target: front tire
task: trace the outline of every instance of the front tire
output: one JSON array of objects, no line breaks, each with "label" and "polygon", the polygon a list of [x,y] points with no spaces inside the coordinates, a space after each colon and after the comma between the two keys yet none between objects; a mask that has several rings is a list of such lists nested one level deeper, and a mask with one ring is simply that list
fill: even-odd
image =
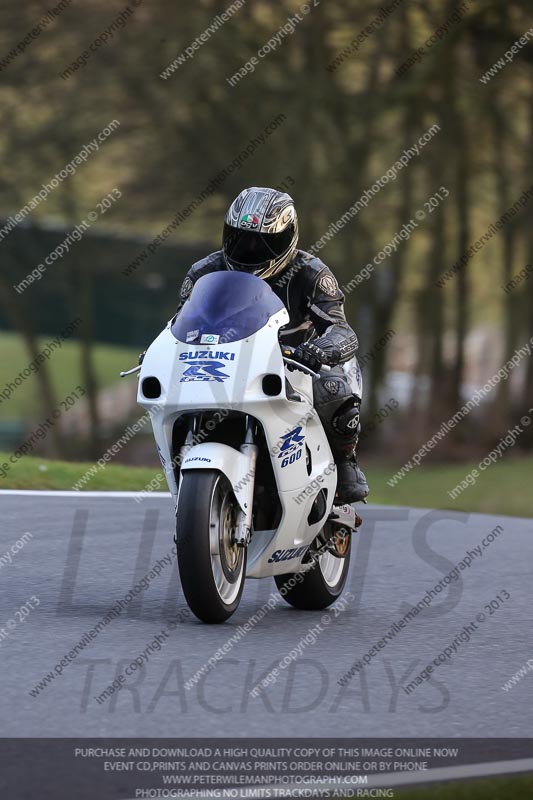
[{"label": "front tire", "polygon": [[239,508],[230,484],[226,477],[218,471],[204,470],[191,470],[184,472],[179,495],[176,525],[176,539],[179,573],[186,601],[195,615],[205,623],[223,623],[234,613],[240,603],[245,579],[247,550],[233,544]]},{"label": "front tire", "polygon": [[303,610],[320,610],[329,606],[339,598],[344,588],[348,575],[351,550],[351,535],[348,535],[342,549],[342,558],[327,551],[315,560],[311,569],[307,572],[281,575],[274,576],[277,587],[286,602],[296,608]]}]

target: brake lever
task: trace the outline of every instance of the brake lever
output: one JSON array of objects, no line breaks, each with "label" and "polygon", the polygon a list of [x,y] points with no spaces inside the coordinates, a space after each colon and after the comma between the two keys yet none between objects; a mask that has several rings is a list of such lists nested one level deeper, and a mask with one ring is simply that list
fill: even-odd
[{"label": "brake lever", "polygon": [[297,361],[289,358],[283,355],[283,359],[286,364],[290,364],[294,366],[294,368],[310,376],[315,377],[319,375],[319,374]]},{"label": "brake lever", "polygon": [[121,378],[125,377],[140,371],[141,369],[141,365],[139,365],[127,371],[124,371],[119,373]]}]

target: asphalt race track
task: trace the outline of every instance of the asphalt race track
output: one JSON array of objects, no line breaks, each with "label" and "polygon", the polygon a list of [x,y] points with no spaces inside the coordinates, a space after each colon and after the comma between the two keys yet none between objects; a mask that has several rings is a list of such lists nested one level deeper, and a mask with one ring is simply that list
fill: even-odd
[{"label": "asphalt race track", "polygon": [[[299,612],[281,602],[229,648],[227,654],[189,690],[184,685],[276,591],[274,580],[248,581],[239,611],[225,626],[206,626],[196,621],[186,607],[172,551],[173,509],[169,497],[155,496],[137,505],[132,497],[1,493],[0,559],[26,531],[33,535],[0,571],[1,737],[190,736],[286,736],[517,737],[530,735],[533,725],[532,672],[506,693],[501,686],[533,657],[531,637],[531,570],[533,546],[532,520],[373,506],[362,507],[363,529],[354,541],[349,587],[354,598],[339,612]],[[344,686],[337,682],[398,621],[500,525],[473,562],[434,595],[429,606],[405,624]],[[85,637],[86,647],[38,692],[34,688],[159,560],[161,571],[93,638]],[[109,699],[95,700],[157,637],[163,642]],[[402,689],[455,640],[457,651],[408,694]],[[306,638],[296,659],[287,659],[276,681],[256,697],[249,695],[254,686]],[[477,620],[469,635],[460,633]],[[307,635],[314,626],[319,635]]]}]

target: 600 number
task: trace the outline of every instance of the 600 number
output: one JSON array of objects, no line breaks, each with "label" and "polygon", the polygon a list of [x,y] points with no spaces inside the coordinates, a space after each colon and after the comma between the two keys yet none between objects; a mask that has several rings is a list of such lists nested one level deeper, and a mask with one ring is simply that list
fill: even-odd
[{"label": "600 number", "polygon": [[302,454],[302,448],[299,448],[296,452],[291,454],[291,455],[284,458],[281,463],[281,469],[293,463],[301,458]]}]

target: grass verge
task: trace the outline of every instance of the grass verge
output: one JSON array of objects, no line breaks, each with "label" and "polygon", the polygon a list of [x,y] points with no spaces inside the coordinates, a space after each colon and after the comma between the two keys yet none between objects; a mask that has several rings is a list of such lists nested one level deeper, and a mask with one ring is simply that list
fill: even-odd
[{"label": "grass verge", "polygon": [[[80,365],[80,351],[78,342],[74,340],[62,341],[61,349],[57,349],[47,362],[53,384],[59,401],[65,397],[81,382]],[[137,364],[138,350],[123,347],[95,344],[93,354],[97,380],[100,387],[104,388],[120,381],[119,372]],[[39,389],[35,375],[31,374],[14,391],[9,399],[0,403],[0,419],[24,419],[39,415]],[[13,333],[0,333],[0,388],[16,380],[18,375],[26,368],[30,360],[24,344],[20,337]],[[55,336],[39,338],[39,345],[41,349]]]},{"label": "grass verge", "polygon": [[[433,466],[418,468],[408,475],[396,487],[390,488],[387,481],[396,470],[395,466],[371,465],[365,470],[372,490],[370,498],[373,503],[464,511],[527,517],[533,517],[533,494],[527,485],[527,479],[533,472],[533,457],[499,462],[486,471],[475,485],[466,489],[454,502],[447,493],[455,487],[471,469],[473,465]],[[0,476],[3,463],[9,467],[6,477],[0,479],[0,489],[47,489],[68,490],[94,465],[89,463],[76,463],[47,460],[35,457],[24,457],[14,464],[10,463],[10,454],[0,452]],[[143,468],[109,464],[103,469],[98,471],[84,486],[84,490],[140,490],[161,471],[156,468]]]},{"label": "grass verge", "polygon": [[[0,452],[0,477],[2,474],[2,467],[7,464],[9,470],[5,478],[0,478],[0,489],[26,489],[71,490],[74,484],[95,465],[89,462],[66,462],[27,456],[22,458],[12,465],[9,460],[10,454]],[[144,468],[119,465],[108,465],[103,469],[99,469],[83,487],[83,491],[136,491],[141,489],[158,474],[159,470],[152,468]],[[160,491],[165,491],[167,487],[163,484]]]},{"label": "grass verge", "polygon": [[528,477],[533,473],[533,457],[503,459],[484,471],[473,486],[469,486],[454,500],[447,494],[460,484],[477,464],[468,463],[448,465],[435,465],[417,467],[395,486],[391,488],[387,482],[397,470],[398,466],[378,466],[369,469],[367,475],[371,489],[371,502],[410,506],[526,517],[533,517],[533,494],[530,489]]}]

